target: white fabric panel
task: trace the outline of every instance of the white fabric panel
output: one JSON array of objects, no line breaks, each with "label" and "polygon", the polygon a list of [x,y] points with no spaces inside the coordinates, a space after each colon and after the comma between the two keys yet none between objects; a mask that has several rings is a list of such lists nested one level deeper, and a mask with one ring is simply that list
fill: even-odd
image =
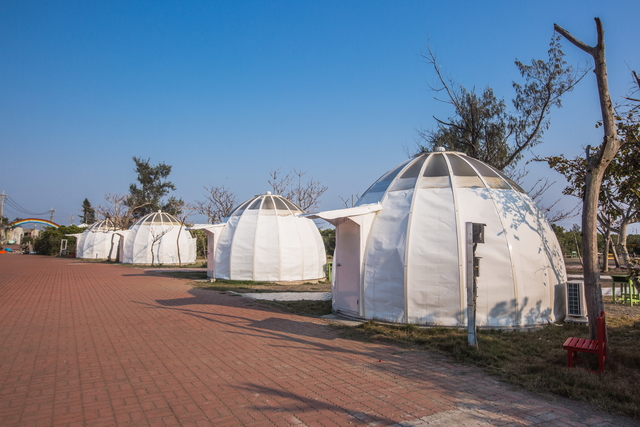
[{"label": "white fabric panel", "polygon": [[290,215],[288,216],[278,216],[278,225],[277,229],[279,248],[279,261],[281,266],[278,280],[283,281],[292,281],[303,276],[305,259],[304,249],[304,245],[301,241],[298,229],[300,219]]},{"label": "white fabric panel", "polygon": [[325,278],[325,267],[327,260],[325,248],[320,234],[317,227],[313,221],[300,218],[298,219],[301,244],[303,248],[304,260],[304,266],[303,277],[311,279],[321,279]]},{"label": "white fabric panel", "polygon": [[227,222],[227,225],[220,234],[218,243],[216,248],[215,269],[216,278],[227,279],[231,279],[231,261],[232,247],[235,230],[238,224],[240,217],[230,217]]},{"label": "white fabric panel", "polygon": [[230,261],[230,277],[234,280],[254,280],[253,269],[254,271],[254,248],[256,232],[256,227],[258,223],[258,216],[259,210],[245,210],[242,215],[233,234],[233,240],[231,248]]},{"label": "white fabric panel", "polygon": [[555,321],[554,306],[554,296],[558,282],[559,276],[551,267],[550,262],[554,252],[560,256],[558,247],[553,247],[556,243],[556,239],[549,239],[549,235],[545,236],[546,221],[531,199],[523,197],[522,194],[502,190],[497,194],[500,194],[503,207],[515,206],[519,208],[514,210],[505,209],[507,218],[513,225],[510,237],[518,241],[519,249],[513,253],[514,263],[517,267],[516,272],[518,288],[518,294],[522,296],[519,311],[521,324],[531,324],[551,322]]},{"label": "white fabric panel", "polygon": [[263,210],[254,212],[260,212],[256,219],[257,225],[255,231],[253,247],[254,254],[252,276],[254,280],[275,281],[279,281],[282,273],[280,268],[281,250],[281,238],[285,238],[280,233],[278,221],[279,219],[273,210]]},{"label": "white fabric panel", "polygon": [[409,211],[413,189],[388,193],[384,202],[384,209],[379,212],[373,225],[367,246],[367,253],[365,257],[364,288],[364,308],[366,318],[386,321],[399,322],[405,322],[404,285],[405,242]]},{"label": "white fabric panel", "polygon": [[461,303],[459,258],[457,229],[452,190],[448,188],[430,188],[418,189],[414,195],[413,210],[408,241],[407,266],[407,294],[409,318],[410,323],[456,326],[464,324],[465,314],[460,312]]},{"label": "white fabric panel", "polygon": [[[510,247],[517,250],[511,246],[508,236],[512,232],[510,223],[504,211],[498,212],[491,195],[491,190],[484,188],[459,188],[457,191],[460,205],[458,230],[461,237],[460,244],[465,246],[466,222],[485,223],[485,243],[477,245],[476,256],[482,258],[480,262],[480,276],[478,280],[478,291],[476,321],[478,326],[511,326],[515,324],[517,318],[516,301],[521,301],[516,294],[517,286],[514,280]],[[466,260],[465,263],[465,276],[466,278]],[[507,228],[503,228],[503,221]],[[464,298],[466,306],[466,293]]]}]

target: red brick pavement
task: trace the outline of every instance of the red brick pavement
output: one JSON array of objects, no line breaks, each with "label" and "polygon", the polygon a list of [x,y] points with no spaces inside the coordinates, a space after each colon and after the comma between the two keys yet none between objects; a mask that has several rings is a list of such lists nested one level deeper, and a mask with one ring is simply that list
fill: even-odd
[{"label": "red brick pavement", "polygon": [[504,385],[474,369],[452,365],[428,353],[407,351],[391,346],[344,340],[322,320],[285,314],[259,306],[246,299],[192,288],[183,280],[155,276],[138,269],[58,258],[16,255],[0,255],[0,426],[109,426],[120,425],[161,426],[324,426],[538,425],[563,426],[596,425],[633,425],[633,421],[542,399]]}]

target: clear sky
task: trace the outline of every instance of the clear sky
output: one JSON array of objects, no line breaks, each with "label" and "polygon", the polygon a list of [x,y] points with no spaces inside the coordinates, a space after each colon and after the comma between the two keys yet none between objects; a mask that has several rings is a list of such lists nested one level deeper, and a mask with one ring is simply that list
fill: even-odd
[{"label": "clear sky", "polygon": [[[638,32],[639,0],[586,1],[301,1],[20,1],[6,0],[0,3],[0,139],[3,153],[0,190],[33,213],[55,208],[54,222],[67,225],[72,214],[76,225],[84,197],[96,206],[104,203],[105,192],[124,194],[135,179],[133,155],[173,165],[170,178],[178,188],[173,194],[189,202],[204,198],[204,185],[225,185],[244,200],[268,190],[269,171],[299,169],[330,188],[322,199],[321,210],[342,208],[340,197],[363,193],[380,175],[406,159],[406,148],[414,146],[418,129],[433,129],[435,116],[446,118],[451,112],[448,105],[434,100],[428,84],[434,82],[433,72],[420,56],[429,42],[447,74],[468,88],[492,86],[499,97],[512,98],[511,82],[520,78],[513,61],[545,57],[555,22],[588,44],[596,44],[594,17],[600,17],[604,23],[611,93],[615,101],[632,89],[630,69],[640,70],[640,39]],[[539,155],[581,155],[586,144],[598,145],[603,135],[593,124],[600,118],[594,76],[589,75],[551,116],[552,123],[543,144],[533,150]],[[589,56],[563,41],[568,63],[584,66]],[[558,177],[540,164],[531,169],[530,177]],[[5,217],[26,217],[5,204]],[[563,183],[557,183],[554,192],[559,195]],[[577,218],[562,224],[569,227]]]}]

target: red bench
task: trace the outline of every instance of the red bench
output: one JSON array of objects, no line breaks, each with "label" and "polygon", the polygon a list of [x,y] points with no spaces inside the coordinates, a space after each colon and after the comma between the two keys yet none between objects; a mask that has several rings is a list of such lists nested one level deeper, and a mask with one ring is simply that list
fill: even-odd
[{"label": "red bench", "polygon": [[597,320],[597,327],[598,339],[594,340],[582,338],[569,337],[563,345],[563,349],[568,351],[568,367],[573,367],[573,363],[577,358],[577,352],[593,353],[598,355],[598,371],[599,373],[603,372],[607,353],[606,343],[606,332],[605,313],[603,310]]}]

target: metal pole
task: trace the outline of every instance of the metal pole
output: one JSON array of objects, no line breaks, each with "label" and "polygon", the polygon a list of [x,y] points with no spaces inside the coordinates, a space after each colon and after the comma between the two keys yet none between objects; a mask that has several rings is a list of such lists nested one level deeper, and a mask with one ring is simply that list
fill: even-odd
[{"label": "metal pole", "polygon": [[476,290],[477,282],[474,276],[474,266],[475,248],[476,244],[473,241],[473,223],[467,221],[466,226],[466,237],[467,249],[466,247],[467,259],[466,279],[467,287],[467,308],[468,330],[468,345],[476,347],[478,346],[476,330]]}]

